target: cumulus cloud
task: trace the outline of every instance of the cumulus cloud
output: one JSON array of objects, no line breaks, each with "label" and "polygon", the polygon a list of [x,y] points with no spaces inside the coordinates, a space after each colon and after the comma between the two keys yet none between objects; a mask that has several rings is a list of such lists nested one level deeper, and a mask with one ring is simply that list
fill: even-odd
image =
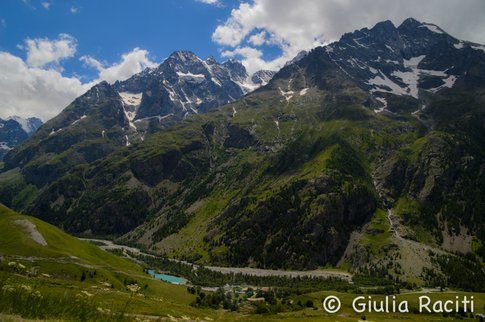
[{"label": "cumulus cloud", "polygon": [[73,37],[66,35],[60,35],[58,39],[53,41],[46,39],[28,39],[22,47],[27,53],[27,58],[24,60],[7,52],[0,52],[0,117],[4,118],[9,116],[16,115],[24,117],[38,116],[45,121],[55,116],[72,101],[100,81],[105,80],[112,83],[118,80],[124,80],[148,67],[157,65],[148,58],[148,51],[136,48],[129,52],[124,54],[118,63],[110,64],[102,63],[90,56],[84,56],[80,59],[87,65],[96,69],[99,73],[96,80],[84,82],[79,77],[66,77],[60,65],[62,60],[75,56],[76,41]]},{"label": "cumulus cloud", "polygon": [[73,14],[75,14],[79,12],[79,8],[77,7],[72,6],[70,9],[70,12]]},{"label": "cumulus cloud", "polygon": [[227,58],[237,58],[241,59],[246,68],[248,73],[252,74],[255,72],[263,69],[276,70],[287,61],[285,57],[280,57],[271,61],[266,61],[262,58],[263,54],[263,51],[258,49],[247,46],[243,47],[238,47],[232,50],[226,50],[221,52],[221,56]]},{"label": "cumulus cloud", "polygon": [[[456,1],[452,0],[392,0],[301,0],[297,2],[293,0],[255,0],[240,3],[239,7],[231,11],[230,17],[216,28],[212,36],[213,41],[222,46],[227,54],[230,47],[234,53],[246,45],[259,46],[266,44],[277,45],[281,50],[281,56],[273,60],[265,61],[267,68],[279,68],[288,60],[292,59],[300,51],[337,40],[343,33],[366,27],[370,27],[380,21],[388,19],[399,25],[406,17],[413,17],[419,20],[435,23],[456,37],[477,42],[485,43],[485,21],[482,16],[485,11],[485,1],[479,0]],[[254,69],[253,63],[261,64],[261,56],[246,55],[250,52],[246,49],[239,54],[247,68]],[[266,31],[264,42],[261,32]]]},{"label": "cumulus cloud", "polygon": [[29,66],[20,58],[5,52],[0,52],[0,117],[4,118],[9,116],[16,115],[24,117],[36,116],[40,117],[44,120],[50,119],[56,115],[76,97],[85,92],[93,83],[83,84],[79,79],[72,77],[64,77],[59,71],[52,69],[45,69]]},{"label": "cumulus cloud", "polygon": [[51,4],[50,2],[41,2],[42,7],[47,10],[50,8]]},{"label": "cumulus cloud", "polygon": [[251,35],[248,40],[249,43],[255,46],[260,46],[266,43],[266,33],[265,31],[261,31],[261,32]]},{"label": "cumulus cloud", "polygon": [[57,39],[51,40],[47,38],[43,38],[29,39],[25,40],[25,45],[19,46],[27,51],[27,63],[33,67],[41,67],[52,64],[58,67],[61,60],[63,60],[74,56],[76,52],[77,42],[75,38],[67,34],[60,34]]},{"label": "cumulus cloud", "polygon": [[99,76],[98,81],[105,81],[112,83],[118,80],[125,80],[148,67],[154,67],[158,64],[148,59],[148,51],[139,48],[135,48],[130,52],[122,55],[122,58],[120,62],[109,66],[107,66],[91,56],[83,56],[80,58],[85,64],[94,68],[99,71]]}]

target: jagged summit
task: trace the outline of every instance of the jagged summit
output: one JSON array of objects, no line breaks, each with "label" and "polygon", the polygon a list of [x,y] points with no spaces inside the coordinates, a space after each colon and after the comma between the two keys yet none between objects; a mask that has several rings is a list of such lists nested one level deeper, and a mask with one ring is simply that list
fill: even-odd
[{"label": "jagged summit", "polygon": [[159,119],[169,115],[173,115],[179,118],[184,118],[191,114],[196,114],[233,101],[260,86],[268,81],[253,83],[252,76],[248,74],[244,66],[238,61],[231,59],[223,63],[217,62],[215,58],[211,56],[204,61],[191,51],[180,50],[173,53],[157,67],[135,75],[123,82],[117,82],[113,85],[121,95],[133,94],[141,96],[139,107],[135,113],[135,120],[157,117]]},{"label": "jagged summit", "polygon": [[423,24],[422,23],[416,19],[411,17],[410,17],[406,19],[399,25],[398,29],[399,28],[414,28],[418,27]]},{"label": "jagged summit", "polygon": [[389,20],[384,20],[386,21],[378,22],[378,23],[374,25],[374,27],[370,29],[371,32],[378,33],[386,33],[393,32],[396,28],[393,23]]},{"label": "jagged summit", "polygon": [[[458,84],[471,68],[484,60],[485,46],[459,40],[446,33],[439,26],[429,23],[419,21],[413,18],[408,18],[397,27],[389,20],[378,23],[370,29],[365,28],[344,34],[340,40],[322,48],[323,52],[319,50],[314,50],[303,59],[294,63],[299,65],[318,60],[324,55],[327,69],[331,66],[346,79],[354,83],[372,95],[370,106],[378,112],[387,111],[398,111],[391,103],[398,96],[410,101],[407,108],[417,112],[426,105],[426,96],[437,94]],[[296,92],[303,89],[309,85],[302,85],[298,88],[293,88],[295,81],[284,92]],[[313,68],[312,73],[318,71]],[[283,73],[277,78],[286,75]]]}]

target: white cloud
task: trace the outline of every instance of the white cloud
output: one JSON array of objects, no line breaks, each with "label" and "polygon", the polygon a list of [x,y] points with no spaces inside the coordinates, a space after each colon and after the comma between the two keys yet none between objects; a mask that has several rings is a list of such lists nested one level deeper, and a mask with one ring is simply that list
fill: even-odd
[{"label": "white cloud", "polygon": [[55,116],[77,97],[100,81],[105,80],[111,83],[117,80],[124,80],[148,67],[157,66],[148,57],[148,51],[136,48],[129,52],[124,54],[119,62],[111,65],[104,64],[89,56],[80,57],[85,64],[95,68],[99,73],[96,80],[84,83],[79,77],[67,77],[62,74],[63,70],[60,64],[63,60],[75,55],[75,39],[67,35],[60,35],[59,39],[54,41],[43,39],[26,40],[26,45],[21,47],[27,51],[27,57],[26,61],[7,52],[0,52],[0,117],[4,118],[9,116],[16,115],[24,117],[38,116],[45,121]]},{"label": "white cloud", "polygon": [[78,13],[79,12],[79,8],[78,7],[74,7],[74,6],[70,8],[70,12],[74,14]]},{"label": "white cloud", "polygon": [[[285,61],[290,60],[301,50],[307,50],[322,44],[337,40],[343,33],[366,27],[370,27],[380,21],[390,19],[396,24],[400,24],[406,17],[413,17],[419,20],[435,23],[456,37],[483,43],[485,42],[485,21],[482,16],[485,11],[485,0],[469,0],[465,2],[450,0],[393,0],[301,0],[297,2],[293,0],[247,0],[239,4],[238,8],[232,10],[229,18],[223,23],[217,27],[212,36],[213,40],[224,48],[241,48],[246,43],[255,46],[260,46],[264,44],[271,44],[279,46],[283,54],[274,60],[265,61],[267,68],[281,67]],[[243,57],[245,65],[249,65],[253,62],[261,65],[261,56],[247,55],[250,51],[246,50],[238,56]],[[266,31],[266,40],[262,42],[261,31]]]},{"label": "white cloud", "polygon": [[242,58],[241,60],[243,64],[246,68],[249,74],[251,74],[257,71],[264,69],[276,70],[277,69],[286,62],[285,58],[281,57],[269,62],[265,61],[262,57],[263,53],[261,50],[246,46],[244,47],[238,47],[232,50],[226,50],[221,52],[221,56],[227,58]]},{"label": "white cloud", "polygon": [[81,61],[88,66],[97,69],[98,71],[104,69],[103,64],[94,58],[88,55],[85,55],[80,57],[80,61]]},{"label": "white cloud", "polygon": [[6,20],[5,19],[1,19],[0,21],[0,25],[2,28],[6,28],[7,26]]},{"label": "white cloud", "polygon": [[50,8],[51,4],[50,2],[41,2],[42,7],[47,10]]},{"label": "white cloud", "polygon": [[239,45],[245,37],[248,32],[244,31],[242,26],[234,22],[230,19],[224,24],[218,26],[212,36],[212,40],[219,44],[224,45],[231,46],[233,47]]},{"label": "white cloud", "polygon": [[266,37],[267,33],[265,31],[261,31],[261,32],[254,34],[249,37],[248,42],[255,46],[260,46],[266,43]]},{"label": "white cloud", "polygon": [[60,34],[58,38],[54,40],[43,38],[29,39],[25,40],[25,46],[19,46],[27,51],[27,63],[33,67],[42,67],[51,64],[58,66],[61,60],[68,58],[73,57],[76,52],[77,42],[75,38],[67,34]]},{"label": "white cloud", "polygon": [[154,67],[158,64],[148,59],[148,51],[139,48],[135,48],[130,52],[122,55],[122,58],[120,62],[109,66],[107,66],[94,58],[90,56],[83,56],[80,58],[85,64],[94,68],[99,72],[98,82],[104,80],[110,83],[112,83],[118,80],[125,80],[148,67]]},{"label": "white cloud", "polygon": [[219,0],[197,0],[195,1],[199,2],[212,5],[218,5],[220,4]]},{"label": "white cloud", "polygon": [[72,77],[64,77],[60,72],[53,69],[45,69],[29,66],[20,58],[5,52],[0,52],[0,117],[4,118],[9,116],[16,115],[24,117],[37,116],[45,120],[49,119],[55,116],[76,97],[80,95],[93,85],[92,83],[86,84],[82,84],[79,79]]}]

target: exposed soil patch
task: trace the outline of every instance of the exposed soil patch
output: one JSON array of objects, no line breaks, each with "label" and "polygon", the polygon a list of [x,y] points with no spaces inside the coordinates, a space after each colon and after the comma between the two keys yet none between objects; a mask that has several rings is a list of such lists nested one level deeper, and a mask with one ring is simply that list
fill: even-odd
[{"label": "exposed soil patch", "polygon": [[36,225],[28,220],[24,219],[20,219],[15,221],[15,223],[20,225],[21,226],[26,229],[32,239],[37,243],[43,246],[47,246],[47,242],[46,241],[42,235],[37,229]]}]

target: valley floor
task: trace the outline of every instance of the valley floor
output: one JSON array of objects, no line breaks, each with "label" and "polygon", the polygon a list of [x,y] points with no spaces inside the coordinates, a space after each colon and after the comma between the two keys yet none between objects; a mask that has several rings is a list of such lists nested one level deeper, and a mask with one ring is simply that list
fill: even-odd
[{"label": "valley floor", "polygon": [[[309,271],[287,270],[278,270],[243,267],[231,267],[205,266],[197,265],[181,261],[182,262],[197,267],[203,267],[212,271],[227,274],[241,274],[264,277],[273,276],[300,277],[315,277],[330,278],[328,277],[338,278],[349,281],[352,279],[352,274],[341,270],[333,269],[322,269]],[[114,241],[98,239],[81,239],[84,240],[96,243],[101,249],[109,251],[118,250],[122,251],[126,257],[130,258],[129,253],[147,256],[153,256],[152,254],[148,254],[143,252],[137,248],[124,245],[115,244]],[[174,258],[173,261],[177,261]]]}]

